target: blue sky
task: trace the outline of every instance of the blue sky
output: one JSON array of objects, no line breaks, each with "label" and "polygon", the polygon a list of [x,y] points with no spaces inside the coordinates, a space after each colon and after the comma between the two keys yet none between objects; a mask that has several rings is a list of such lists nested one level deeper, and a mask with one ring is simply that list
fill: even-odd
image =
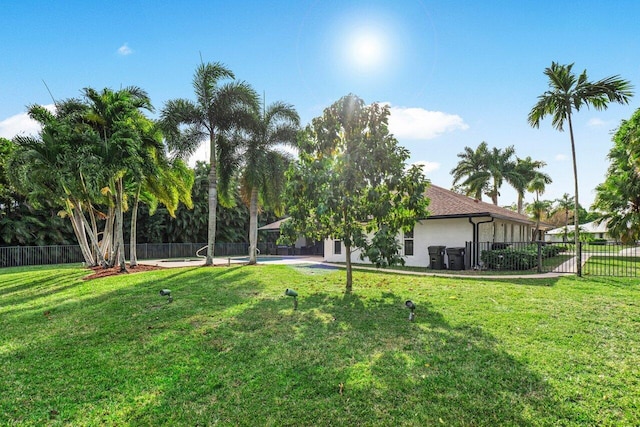
[{"label": "blue sky", "polygon": [[[593,81],[616,73],[640,86],[640,32],[637,28],[640,5],[638,1],[457,1],[453,0],[339,1],[64,1],[3,1],[0,23],[0,136],[10,138],[16,133],[34,132],[24,113],[26,105],[53,103],[43,80],[56,99],[78,96],[82,87],[117,88],[133,85],[146,89],[158,111],[169,98],[194,97],[190,80],[199,61],[220,61],[233,70],[237,78],[248,82],[270,102],[280,100],[294,104],[305,124],[342,96],[353,92],[368,102],[388,102],[392,110],[390,128],[411,154],[410,162],[423,162],[433,184],[451,187],[450,173],[465,145],[474,148],[484,140],[492,147],[515,146],[517,155],[545,161],[553,181],[542,198],[556,199],[566,192],[574,194],[569,135],[554,130],[547,118],[537,130],[527,125],[527,114],[548,85],[542,70],[554,61],[565,64],[574,62],[577,73],[585,69]],[[606,111],[583,110],[577,114],[575,124],[581,203],[588,206],[593,200],[595,186],[604,180],[612,131],[640,106],[640,94],[625,106],[613,105]],[[506,186],[501,191],[500,205],[515,202],[515,193]]]}]

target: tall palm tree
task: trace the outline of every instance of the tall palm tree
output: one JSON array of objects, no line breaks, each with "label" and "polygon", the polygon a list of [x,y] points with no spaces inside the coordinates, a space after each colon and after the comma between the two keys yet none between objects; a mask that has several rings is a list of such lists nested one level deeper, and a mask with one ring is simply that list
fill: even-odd
[{"label": "tall palm tree", "polygon": [[168,101],[161,113],[163,128],[170,147],[183,157],[193,154],[203,140],[208,139],[210,150],[208,233],[207,265],[213,265],[216,228],[216,215],[218,200],[218,167],[217,156],[229,139],[223,137],[235,127],[241,119],[245,119],[251,110],[258,110],[258,97],[254,90],[246,83],[233,81],[225,83],[221,81],[235,79],[233,72],[219,62],[198,65],[192,82],[197,100],[177,99]]},{"label": "tall palm tree", "polygon": [[244,166],[240,181],[242,193],[249,201],[250,222],[249,227],[249,264],[256,264],[257,247],[258,211],[260,204],[269,206],[276,211],[281,211],[282,205],[281,195],[284,190],[285,182],[285,172],[290,161],[290,155],[277,148],[281,145],[295,146],[299,124],[299,116],[293,106],[280,102],[274,102],[261,114],[254,114],[253,125],[248,138],[243,156]]},{"label": "tall palm tree", "polygon": [[475,150],[469,147],[465,146],[463,152],[456,155],[461,159],[456,166],[451,171],[454,186],[461,181],[461,186],[464,190],[466,195],[475,197],[478,200],[482,200],[483,193],[488,190],[490,183],[491,175],[488,169],[488,162],[489,150],[486,142],[482,142]]},{"label": "tall palm tree", "polygon": [[572,72],[573,64],[561,65],[553,61],[551,66],[545,69],[544,73],[549,79],[549,89],[538,97],[538,101],[528,115],[528,121],[532,127],[538,128],[542,119],[548,115],[552,116],[552,124],[558,131],[563,131],[565,122],[568,124],[571,144],[574,178],[574,205],[576,214],[574,218],[575,232],[575,243],[577,248],[579,241],[579,219],[577,214],[579,203],[577,166],[572,118],[573,111],[578,111],[584,106],[588,107],[592,106],[597,110],[603,110],[607,108],[609,103],[614,102],[622,104],[627,104],[633,95],[632,86],[629,81],[624,80],[617,76],[612,76],[593,82],[588,81],[585,69],[578,77]]}]

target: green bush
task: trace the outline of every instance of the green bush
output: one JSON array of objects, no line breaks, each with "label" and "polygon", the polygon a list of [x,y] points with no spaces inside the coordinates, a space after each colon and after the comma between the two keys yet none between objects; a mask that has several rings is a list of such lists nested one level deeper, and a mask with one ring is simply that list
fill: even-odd
[{"label": "green bush", "polygon": [[514,249],[516,248],[510,248],[494,250],[486,250],[481,253],[481,259],[486,267],[486,268],[494,270],[527,270],[537,266],[538,255],[536,246],[532,245],[524,248]]},{"label": "green bush", "polygon": [[[486,250],[481,253],[481,258],[486,268],[494,270],[526,270],[534,268],[538,266],[538,244],[531,244],[521,247],[509,247],[490,250]],[[542,244],[541,249],[541,255],[543,259],[557,256],[558,254],[567,250],[566,246]]]}]

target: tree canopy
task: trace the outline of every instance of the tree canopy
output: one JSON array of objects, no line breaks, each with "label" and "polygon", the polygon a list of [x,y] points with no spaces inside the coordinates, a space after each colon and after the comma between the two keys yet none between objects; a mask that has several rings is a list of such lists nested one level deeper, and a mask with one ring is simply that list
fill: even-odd
[{"label": "tree canopy", "polygon": [[347,272],[346,291],[352,292],[351,254],[354,249],[362,249],[362,255],[380,267],[404,261],[399,254],[400,247],[396,237],[400,230],[410,231],[417,220],[426,217],[428,204],[425,193],[428,182],[419,167],[406,165],[409,154],[388,131],[389,107],[375,103],[367,106],[361,98],[351,94],[342,98],[324,110],[323,115],[312,120],[298,140],[299,158],[288,171],[287,210],[292,219],[284,223],[285,234],[292,238],[299,233],[315,240],[330,238],[340,240],[345,248]]},{"label": "tree canopy", "polygon": [[623,121],[613,137],[613,146],[608,155],[610,163],[605,181],[596,188],[596,196],[593,207],[604,214],[602,219],[607,221],[608,230],[610,235],[625,242],[631,242],[640,240],[640,109],[638,109],[629,120]]}]

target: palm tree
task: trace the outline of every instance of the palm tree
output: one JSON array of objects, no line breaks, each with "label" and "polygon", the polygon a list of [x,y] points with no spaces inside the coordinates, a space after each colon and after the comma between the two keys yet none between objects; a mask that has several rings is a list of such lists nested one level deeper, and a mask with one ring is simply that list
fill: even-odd
[{"label": "palm tree", "polygon": [[515,173],[516,175],[515,163],[512,159],[515,152],[513,145],[504,149],[500,149],[495,147],[488,153],[487,162],[488,170],[492,179],[492,185],[486,195],[491,196],[493,205],[498,205],[498,196],[500,195],[499,191],[505,179],[508,181],[516,180]]},{"label": "palm tree", "polygon": [[564,227],[563,242],[567,242],[568,229],[569,217],[570,212],[575,208],[573,198],[568,193],[564,193],[562,198],[556,200],[556,203],[554,208],[554,212],[562,212],[564,215]]},{"label": "palm tree", "polygon": [[[612,76],[593,82],[588,81],[585,69],[578,77],[571,71],[574,64],[562,65],[552,61],[551,66],[545,69],[544,73],[549,79],[549,89],[538,97],[538,101],[528,115],[528,121],[532,127],[538,128],[542,119],[548,115],[552,116],[552,124],[558,131],[564,131],[565,120],[568,125],[571,145],[574,177],[574,206],[577,213],[579,204],[577,167],[572,119],[573,111],[578,111],[584,106],[592,106],[597,110],[603,110],[607,108],[609,103],[614,102],[622,104],[627,104],[633,95],[631,83],[616,76]],[[579,241],[579,220],[577,214],[574,216],[575,234],[575,243],[577,248]]]},{"label": "palm tree", "polygon": [[539,174],[529,183],[528,190],[536,194],[534,203],[530,205],[530,210],[533,214],[534,218],[536,221],[536,227],[534,232],[534,236],[537,236],[539,229],[541,220],[543,219],[543,213],[549,210],[551,204],[547,201],[540,201],[540,196],[544,193],[547,184],[551,182],[546,174]]},{"label": "palm tree", "polygon": [[269,206],[281,212],[282,204],[281,195],[284,190],[285,182],[285,171],[288,167],[291,155],[278,149],[279,145],[295,145],[297,133],[299,126],[299,117],[293,106],[281,102],[277,102],[270,105],[261,115],[258,113],[254,115],[254,122],[247,141],[244,153],[244,169],[240,179],[242,193],[249,202],[250,221],[249,228],[249,264],[256,264],[257,247],[258,211],[260,204]]},{"label": "palm tree", "polygon": [[97,237],[85,217],[84,210],[93,216],[93,209],[90,202],[92,190],[96,190],[98,186],[93,184],[99,182],[102,174],[98,163],[90,150],[99,140],[97,134],[77,120],[85,115],[86,107],[76,100],[68,100],[56,103],[56,113],[51,113],[42,106],[34,105],[29,108],[29,116],[43,126],[38,138],[19,136],[14,139],[16,149],[11,158],[8,170],[13,184],[33,202],[40,203],[44,200],[49,200],[55,205],[63,207],[64,213],[70,220],[79,245],[86,263],[91,266],[103,261],[100,256],[95,259],[87,238],[87,233],[96,249]]},{"label": "palm tree", "polygon": [[247,83],[234,81],[222,84],[222,80],[235,78],[234,74],[222,64],[217,62],[198,65],[194,76],[193,85],[196,96],[196,102],[185,99],[168,100],[161,114],[163,128],[170,147],[183,157],[193,154],[203,140],[208,137],[210,150],[210,162],[208,208],[208,244],[206,264],[212,266],[214,253],[216,228],[216,215],[218,200],[218,170],[217,155],[228,140],[225,136],[252,110],[258,110],[257,94]]},{"label": "palm tree", "polygon": [[488,162],[489,150],[486,142],[482,142],[475,150],[469,147],[465,146],[463,152],[456,155],[461,159],[456,166],[450,172],[453,176],[453,184],[454,186],[461,181],[461,186],[467,196],[472,196],[478,200],[482,200],[482,195],[489,187],[491,175],[488,169]]},{"label": "palm tree", "polygon": [[106,88],[99,92],[91,88],[84,88],[83,93],[88,103],[89,110],[84,117],[100,135],[102,144],[99,150],[99,155],[103,162],[103,167],[109,177],[109,185],[113,199],[115,211],[115,225],[114,242],[111,252],[110,262],[119,264],[121,272],[126,270],[126,263],[124,249],[123,213],[125,209],[125,175],[129,174],[137,178],[144,175],[143,169],[151,163],[148,159],[149,153],[143,143],[146,139],[148,144],[151,139],[145,137],[144,127],[146,123],[141,110],[154,111],[146,91],[136,87],[129,87],[116,91]]},{"label": "palm tree", "polygon": [[[542,161],[535,161],[529,156],[523,159],[517,157],[514,169],[511,174],[504,177],[517,192],[517,213],[523,213],[523,206],[524,196],[531,182],[537,175],[542,173],[539,169],[547,165]],[[544,174],[547,179],[551,182],[549,175]]]}]

